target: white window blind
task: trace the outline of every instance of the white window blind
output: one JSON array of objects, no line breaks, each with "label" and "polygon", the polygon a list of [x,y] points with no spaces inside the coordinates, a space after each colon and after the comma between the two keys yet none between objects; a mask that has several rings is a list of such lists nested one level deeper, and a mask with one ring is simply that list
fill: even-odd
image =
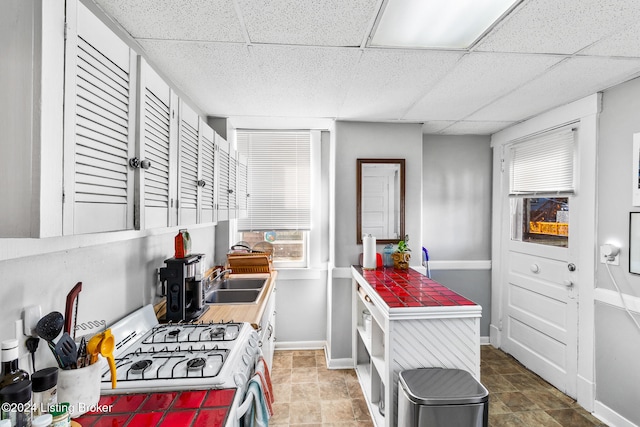
[{"label": "white window blind", "polygon": [[574,130],[566,129],[561,131],[550,133],[519,143],[514,144],[511,148],[510,159],[510,185],[509,194],[513,196],[522,195],[549,195],[570,194],[574,193]]},{"label": "white window blind", "polygon": [[311,140],[309,131],[258,131],[238,130],[237,135],[238,150],[248,157],[248,217],[238,221],[238,231],[296,230],[309,230],[311,219],[310,207],[311,173],[310,162]]}]

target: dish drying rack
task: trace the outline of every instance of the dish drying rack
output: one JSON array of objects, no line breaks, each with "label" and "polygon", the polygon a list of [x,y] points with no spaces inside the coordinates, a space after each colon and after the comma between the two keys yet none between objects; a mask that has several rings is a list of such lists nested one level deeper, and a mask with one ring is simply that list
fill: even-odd
[{"label": "dish drying rack", "polygon": [[247,244],[242,242],[232,246],[230,253],[227,254],[227,268],[231,269],[234,274],[244,274],[269,273],[273,270],[272,260],[273,246],[267,242],[261,242],[255,245],[252,250]]}]

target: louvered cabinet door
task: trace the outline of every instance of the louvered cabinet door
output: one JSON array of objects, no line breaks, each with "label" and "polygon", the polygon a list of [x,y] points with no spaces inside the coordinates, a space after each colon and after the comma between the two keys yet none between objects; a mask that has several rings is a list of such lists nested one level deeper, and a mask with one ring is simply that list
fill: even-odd
[{"label": "louvered cabinet door", "polygon": [[199,189],[198,185],[199,175],[199,116],[188,105],[181,101],[180,104],[180,115],[179,120],[180,124],[179,143],[179,165],[178,198],[179,214],[178,221],[180,225],[187,225],[196,224],[198,220],[198,209]]},{"label": "louvered cabinet door", "polygon": [[229,219],[230,201],[229,172],[230,174],[230,147],[228,142],[222,137],[216,134],[216,141],[218,160],[217,164],[218,186],[218,195],[217,199],[218,211],[218,221],[224,221]]},{"label": "louvered cabinet door", "polygon": [[249,195],[248,188],[248,165],[247,158],[239,153],[237,159],[237,191],[238,213],[238,218],[246,218],[248,214],[248,199]]},{"label": "louvered cabinet door", "polygon": [[201,183],[200,192],[200,214],[199,223],[212,223],[216,221],[215,198],[216,194],[215,169],[215,131],[201,119],[200,122],[200,152],[201,156],[200,167],[200,179]]},{"label": "louvered cabinet door", "polygon": [[129,229],[133,228],[133,210],[134,186],[132,169],[127,165],[134,152],[134,135],[133,129],[135,102],[132,80],[135,70],[135,56],[126,44],[80,3],[68,2],[68,23],[65,106],[64,189],[64,234],[76,234]]},{"label": "louvered cabinet door", "polygon": [[139,87],[138,142],[136,157],[141,161],[146,161],[148,168],[139,168],[137,174],[138,196],[136,201],[138,208],[137,228],[145,229],[170,226],[169,213],[171,202],[171,184],[174,180],[171,162],[173,151],[171,135],[172,121],[172,95],[171,90],[167,83],[148,65],[144,59],[139,58]]},{"label": "louvered cabinet door", "polygon": [[230,147],[229,152],[229,168],[228,183],[229,191],[228,189],[229,197],[229,219],[233,219],[237,218],[238,208],[238,198],[237,179],[236,181],[238,167],[238,163],[236,155],[236,151]]}]

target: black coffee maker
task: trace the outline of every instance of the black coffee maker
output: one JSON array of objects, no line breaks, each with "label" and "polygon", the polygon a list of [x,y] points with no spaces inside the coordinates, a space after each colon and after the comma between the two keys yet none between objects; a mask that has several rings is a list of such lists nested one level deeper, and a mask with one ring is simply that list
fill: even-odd
[{"label": "black coffee maker", "polygon": [[166,295],[166,311],[165,320],[174,322],[181,321],[189,321],[194,320],[201,316],[209,307],[204,302],[204,292],[201,281],[197,274],[199,270],[199,263],[204,254],[192,254],[184,258],[170,258],[165,260],[166,267],[160,268],[160,280],[166,283],[165,293]]}]

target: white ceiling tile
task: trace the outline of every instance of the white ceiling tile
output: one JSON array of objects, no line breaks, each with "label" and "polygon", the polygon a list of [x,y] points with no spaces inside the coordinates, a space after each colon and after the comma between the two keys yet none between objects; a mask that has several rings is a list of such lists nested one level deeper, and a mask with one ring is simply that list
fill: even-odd
[{"label": "white ceiling tile", "polygon": [[624,30],[605,38],[591,46],[579,52],[580,55],[618,56],[625,57],[640,57],[640,25],[627,25]]},{"label": "white ceiling tile", "polygon": [[251,42],[256,43],[297,44],[324,46],[337,46],[356,47],[360,46],[366,36],[370,23],[376,17],[378,0],[318,0],[310,1],[288,0],[238,0],[240,10]]},{"label": "white ceiling tile", "polygon": [[539,78],[520,88],[466,118],[470,120],[485,121],[519,121],[538,114],[554,107],[568,103],[620,83],[640,71],[640,60],[634,59],[613,59],[593,57],[576,57],[565,60]]},{"label": "white ceiling tile", "polygon": [[239,20],[235,11],[233,0],[192,0],[170,1],[144,0],[95,0],[104,10],[118,22],[135,38],[151,38],[171,40],[222,41],[244,41]]},{"label": "white ceiling tile", "polygon": [[378,119],[400,119],[414,102],[449,71],[461,57],[463,53],[455,52],[442,52],[423,50],[367,49],[362,56],[344,104],[340,110],[340,117]]},{"label": "white ceiling tile", "polygon": [[424,97],[411,108],[404,118],[408,120],[456,120],[463,118],[499,97],[509,92],[540,74],[563,58],[559,56],[488,53],[472,53],[461,60],[450,73],[436,84]]},{"label": "white ceiling tile", "polygon": [[447,135],[491,135],[514,124],[516,122],[509,122],[501,121],[497,122],[489,121],[484,122],[478,121],[459,121],[447,127],[440,132],[439,133]]},{"label": "white ceiling tile", "polygon": [[256,91],[256,102],[263,101],[259,105],[266,111],[272,111],[272,115],[334,117],[345,94],[360,54],[360,50],[353,48],[330,48],[318,47],[253,45],[252,50],[264,85]]},{"label": "white ceiling tile", "polygon": [[622,29],[627,25],[637,21],[640,10],[640,0],[528,0],[515,9],[505,20],[497,25],[477,46],[477,50],[491,51],[553,53],[573,54],[606,36]]},{"label": "white ceiling tile", "polygon": [[254,72],[255,66],[245,45],[238,44],[195,43],[142,40],[141,44],[151,62],[174,83],[176,87],[180,90],[209,115],[247,114],[246,111],[251,111],[253,103],[246,98],[263,86],[258,74]]},{"label": "white ceiling tile", "polygon": [[437,134],[446,128],[454,124],[456,121],[441,121],[434,120],[423,123],[422,128],[422,134]]}]

